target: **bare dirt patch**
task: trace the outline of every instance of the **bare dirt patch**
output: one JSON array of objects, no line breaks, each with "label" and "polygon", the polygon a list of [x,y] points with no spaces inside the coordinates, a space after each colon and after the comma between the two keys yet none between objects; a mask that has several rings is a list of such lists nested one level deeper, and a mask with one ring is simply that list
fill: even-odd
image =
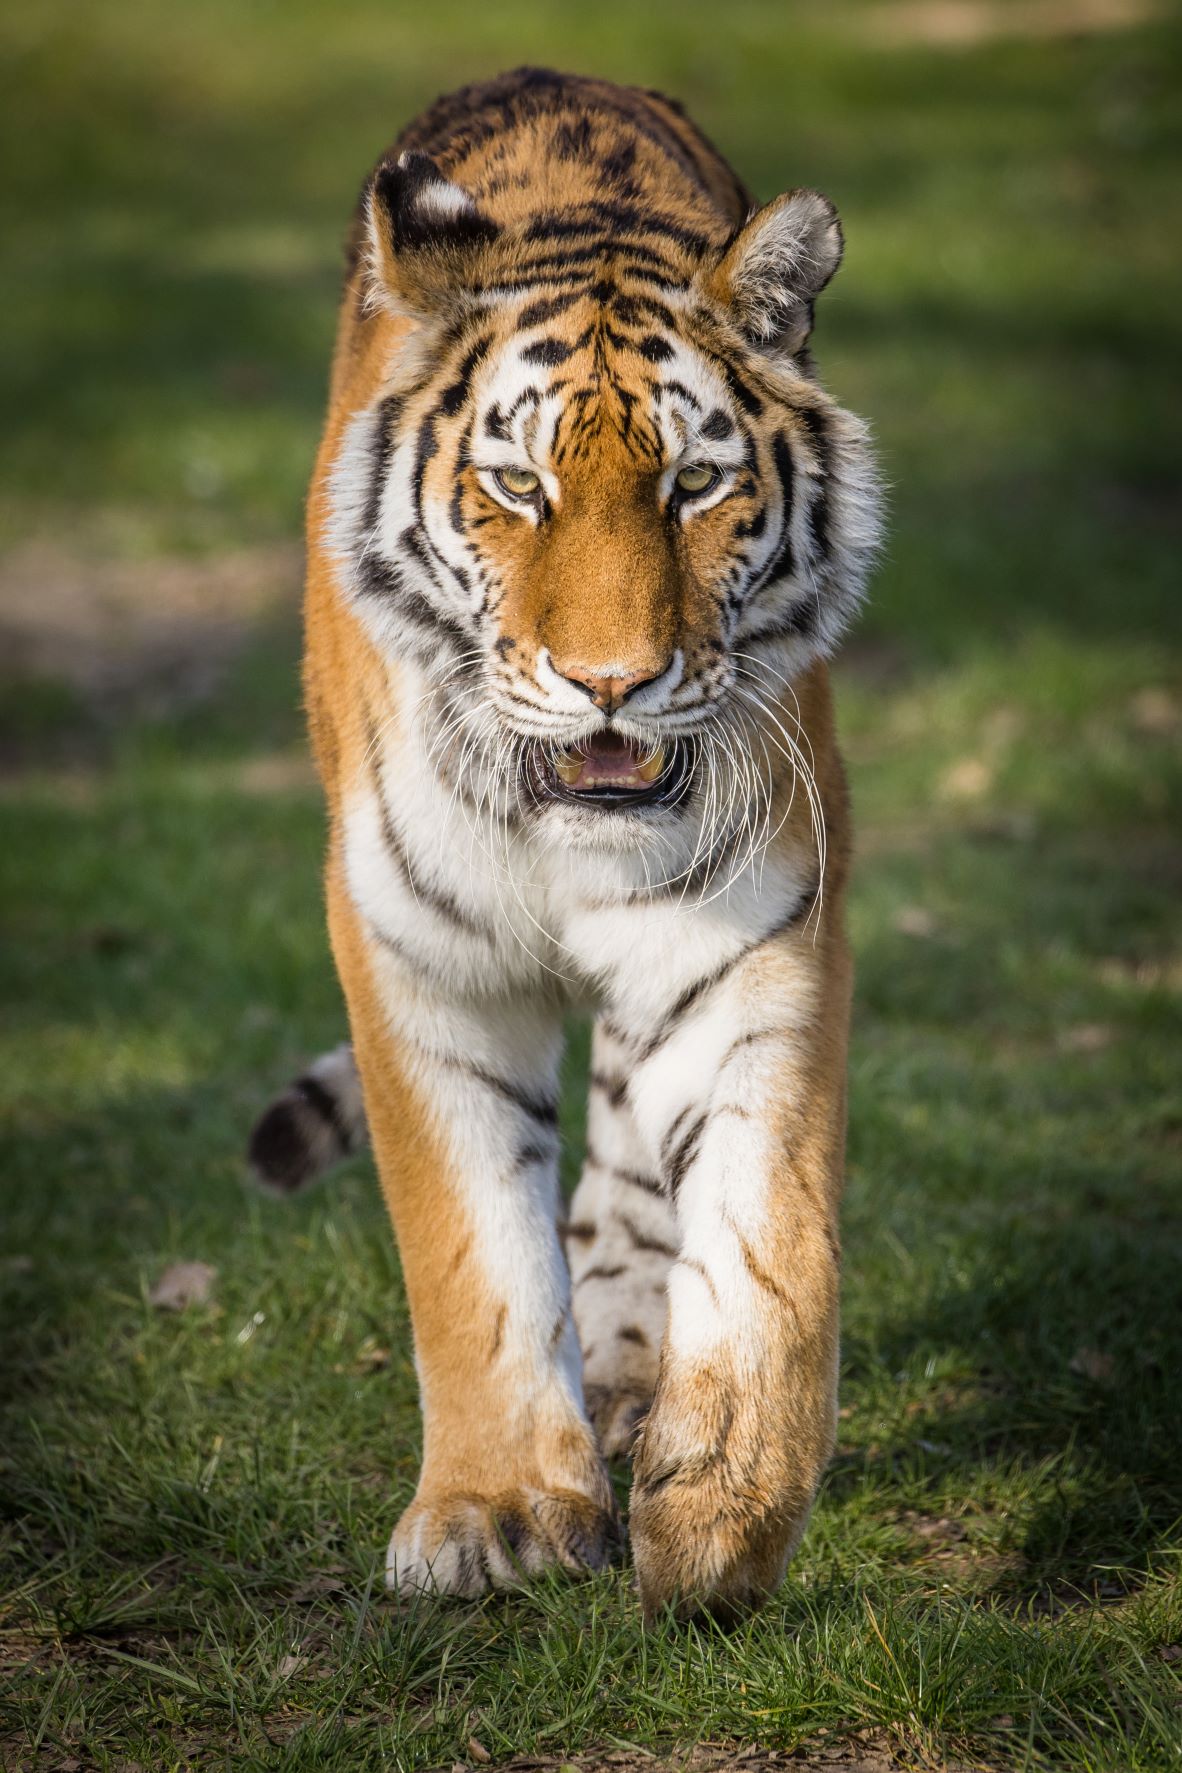
[{"label": "bare dirt patch", "polygon": [[192,559],[165,557],[139,561],[88,559],[44,539],[17,548],[0,560],[0,682],[24,678],[62,683],[101,705],[133,698],[166,707],[199,700],[211,693],[229,665],[261,625],[297,609],[302,553],[294,544],[251,549]]},{"label": "bare dirt patch", "polygon": [[[566,1758],[545,1759],[521,1757],[496,1765],[496,1773],[898,1773],[907,1764],[892,1753],[888,1737],[876,1731],[860,1730],[848,1736],[821,1731],[797,1751],[775,1751],[756,1746],[726,1748],[702,1744],[680,1753],[658,1755],[637,1747]],[[475,1773],[479,1763],[474,1756],[470,1761],[455,1763],[450,1773]],[[957,1773],[950,1762],[946,1773]]]}]

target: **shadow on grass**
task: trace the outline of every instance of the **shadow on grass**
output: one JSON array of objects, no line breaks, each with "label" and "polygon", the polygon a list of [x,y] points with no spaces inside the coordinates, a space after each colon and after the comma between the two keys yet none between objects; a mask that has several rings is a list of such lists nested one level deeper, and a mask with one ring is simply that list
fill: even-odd
[{"label": "shadow on grass", "polygon": [[[875,1363],[896,1369],[924,1354],[940,1360],[961,1356],[960,1375],[931,1401],[909,1405],[901,1433],[838,1457],[826,1485],[838,1506],[869,1483],[881,1494],[898,1482],[910,1502],[930,1495],[934,1512],[991,1508],[991,1493],[1003,1485],[1023,1504],[1006,1569],[990,1594],[1019,1603],[1071,1588],[1101,1592],[1108,1581],[1127,1588],[1177,1551],[1181,1499],[1178,1478],[1182,1463],[1182,1384],[1170,1350],[1177,1344],[1179,1249],[1165,1219],[1124,1233],[1062,1224],[1055,1232],[981,1229],[968,1271],[907,1311],[885,1316],[876,1327]],[[847,1339],[847,1373],[852,1389],[866,1372],[865,1350]]]},{"label": "shadow on grass", "polygon": [[[236,1141],[247,1120],[248,1091],[219,1084],[142,1094],[46,1128],[21,1127],[22,1170],[67,1192],[27,1217],[23,1246],[38,1253],[9,1280],[3,1358],[19,1428],[9,1438],[9,1502],[55,1544],[101,1543],[103,1567],[122,1562],[130,1573],[167,1556],[205,1568],[213,1541],[224,1542],[235,1577],[265,1590],[287,1564],[302,1521],[339,1516],[332,1492],[356,1482],[380,1498],[382,1522],[367,1521],[357,1554],[408,1496],[418,1432],[412,1382],[375,1386],[351,1353],[369,1331],[384,1343],[409,1337],[384,1214],[370,1175],[349,1177],[292,1207],[260,1202],[243,1179]],[[1014,1208],[1028,1165],[1016,1149],[994,1214],[961,1234],[946,1277],[879,1308],[853,1275],[855,1329],[846,1338],[845,1393],[888,1408],[893,1381],[927,1363],[954,1373],[862,1448],[839,1453],[825,1485],[839,1534],[842,1507],[866,1500],[887,1517],[913,1506],[933,1513],[1017,1508],[1005,1572],[981,1598],[1019,1604],[1114,1582],[1132,1588],[1176,1548],[1182,1459],[1182,1380],[1177,1365],[1179,1247],[1163,1203],[1120,1225],[1072,1181],[1049,1225],[1045,1179],[1029,1225]],[[211,1260],[220,1267],[216,1318],[199,1309],[174,1319],[133,1303],[139,1282],[179,1255]],[[203,1491],[199,1470],[216,1430],[235,1444],[267,1449],[253,1475],[243,1468],[220,1496]],[[100,1422],[109,1437],[99,1468],[126,1434],[140,1475],[122,1468],[115,1511],[85,1470],[87,1443]],[[281,1444],[292,1415],[332,1429],[299,1483],[281,1471]],[[230,1332],[260,1312],[275,1327],[264,1355],[246,1364]],[[921,1177],[939,1174],[941,1141],[911,1138],[908,1157]],[[135,1181],[72,1191],[99,1157]],[[347,1318],[344,1361],[316,1341],[336,1313]],[[195,1388],[202,1402],[187,1422],[179,1401]],[[312,1571],[321,1552],[305,1542],[300,1561]],[[77,1448],[63,1431],[66,1417],[80,1424]],[[323,1245],[329,1220],[337,1258]]]}]

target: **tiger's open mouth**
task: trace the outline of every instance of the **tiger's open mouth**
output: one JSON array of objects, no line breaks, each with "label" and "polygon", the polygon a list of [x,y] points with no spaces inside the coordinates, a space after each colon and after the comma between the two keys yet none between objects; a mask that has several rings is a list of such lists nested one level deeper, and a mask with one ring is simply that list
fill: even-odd
[{"label": "tiger's open mouth", "polygon": [[533,747],[530,772],[535,789],[542,798],[606,809],[626,808],[673,801],[684,792],[689,776],[689,750],[683,743],[643,742],[606,730],[568,747]]}]

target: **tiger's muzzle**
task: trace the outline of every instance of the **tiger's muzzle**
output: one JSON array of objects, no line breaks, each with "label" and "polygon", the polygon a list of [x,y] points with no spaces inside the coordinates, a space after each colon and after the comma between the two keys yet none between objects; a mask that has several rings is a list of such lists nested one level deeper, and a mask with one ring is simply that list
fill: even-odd
[{"label": "tiger's muzzle", "polygon": [[536,741],[525,752],[526,785],[537,805],[553,802],[604,812],[676,805],[688,794],[693,772],[693,747],[686,741],[640,741],[606,728],[567,746]]}]

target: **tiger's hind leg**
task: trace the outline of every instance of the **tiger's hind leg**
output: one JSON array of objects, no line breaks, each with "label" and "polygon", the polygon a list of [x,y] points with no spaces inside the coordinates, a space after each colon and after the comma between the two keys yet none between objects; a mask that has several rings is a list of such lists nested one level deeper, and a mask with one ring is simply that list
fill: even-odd
[{"label": "tiger's hind leg", "polygon": [[627,1456],[656,1389],[658,1358],[666,1320],[666,1278],[677,1247],[674,1215],[653,1167],[646,1161],[626,1098],[625,1052],[599,1021],[594,1032],[588,1115],[588,1144],[582,1175],[571,1203],[566,1242],[573,1286],[573,1310],[582,1349],[586,1406],[605,1456]]}]

